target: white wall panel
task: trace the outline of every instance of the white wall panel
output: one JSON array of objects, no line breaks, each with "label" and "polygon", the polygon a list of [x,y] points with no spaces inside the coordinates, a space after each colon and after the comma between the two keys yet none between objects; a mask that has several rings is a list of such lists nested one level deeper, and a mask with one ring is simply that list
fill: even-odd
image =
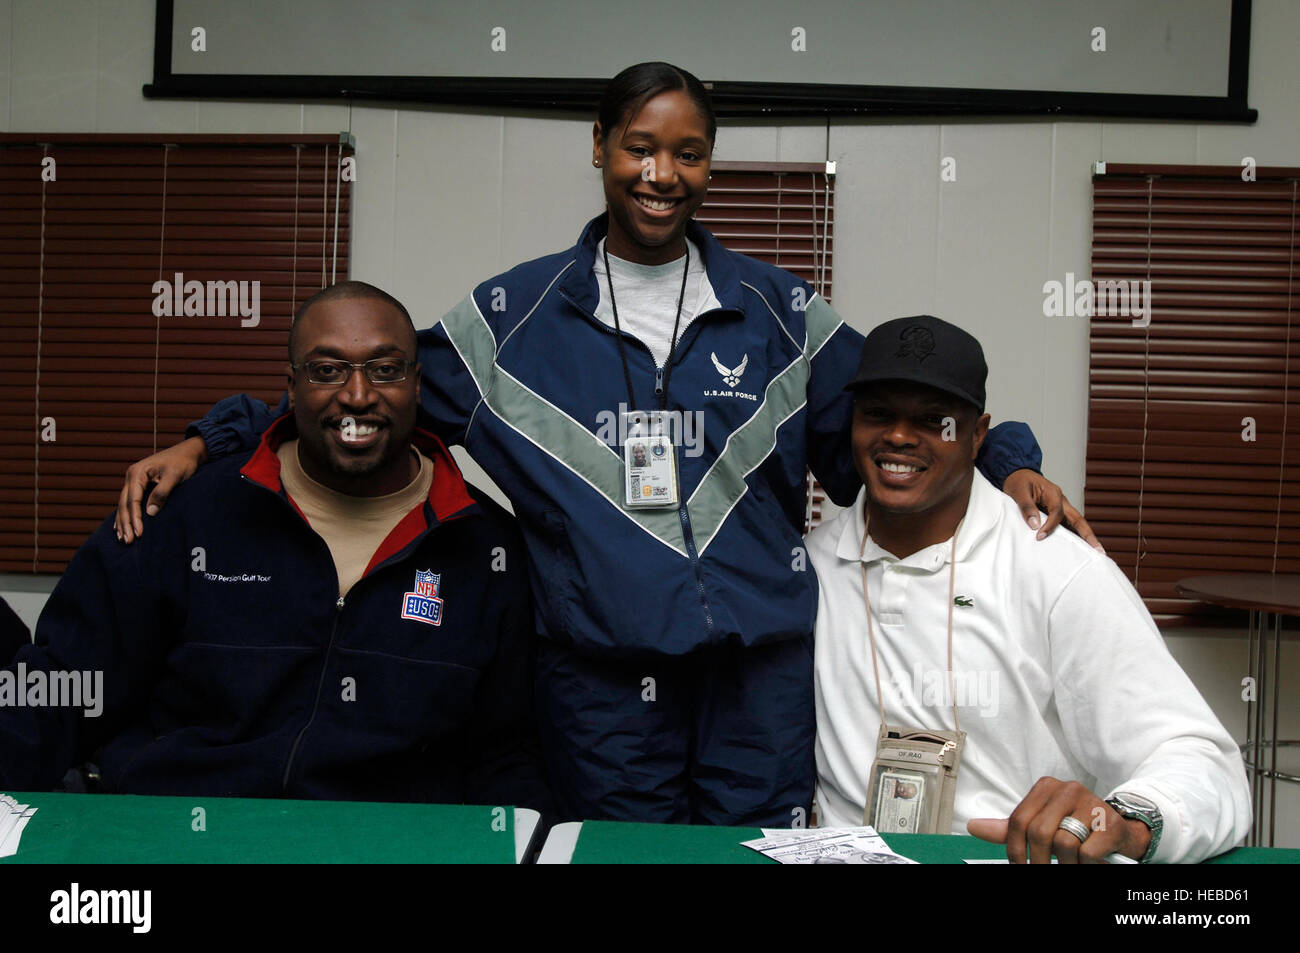
[{"label": "white wall panel", "polygon": [[[92,132],[96,129],[99,9],[95,0],[63,0],[55,5],[38,0],[12,0],[13,31],[10,41],[10,127],[13,131]],[[153,16],[149,14],[147,32],[151,39]]]}]

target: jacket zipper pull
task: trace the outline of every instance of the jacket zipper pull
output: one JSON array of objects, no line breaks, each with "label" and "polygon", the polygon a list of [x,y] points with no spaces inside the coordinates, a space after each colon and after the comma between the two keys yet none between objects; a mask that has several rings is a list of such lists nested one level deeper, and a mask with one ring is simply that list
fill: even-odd
[{"label": "jacket zipper pull", "polygon": [[336,603],[336,609],[341,611],[344,607],[345,603],[345,598],[340,595]]},{"label": "jacket zipper pull", "polygon": [[656,396],[662,396],[663,392],[664,374],[664,369],[661,367],[656,367],[656,375],[655,392]]}]

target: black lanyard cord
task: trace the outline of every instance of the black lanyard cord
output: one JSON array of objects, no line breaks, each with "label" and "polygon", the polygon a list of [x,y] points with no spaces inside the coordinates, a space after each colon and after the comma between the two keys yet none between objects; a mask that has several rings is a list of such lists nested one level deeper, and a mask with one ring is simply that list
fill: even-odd
[{"label": "black lanyard cord", "polygon": [[[610,265],[606,239],[602,249],[617,341],[628,394],[628,410],[633,411],[637,408],[634,393],[612,282],[612,272]],[[670,348],[666,364],[663,388],[659,395],[659,410],[665,411],[675,352],[690,263],[688,243],[685,258],[685,264]]]}]

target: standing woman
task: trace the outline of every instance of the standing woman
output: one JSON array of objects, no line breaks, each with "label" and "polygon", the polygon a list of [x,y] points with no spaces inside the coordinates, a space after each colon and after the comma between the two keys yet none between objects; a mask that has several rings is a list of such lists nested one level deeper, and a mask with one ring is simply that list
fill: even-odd
[{"label": "standing woman", "polygon": [[[777,826],[802,824],[814,794],[812,640],[818,586],[801,553],[808,466],[837,503],[851,504],[860,486],[849,447],[851,396],[843,390],[857,366],[862,341],[805,282],[779,269],[725,249],[691,218],[706,196],[716,123],[707,92],[693,75],[665,63],[643,63],[624,70],[608,84],[594,128],[592,162],[601,171],[608,212],[589,222],[573,248],[520,265],[483,283],[419,339],[423,405],[440,437],[464,447],[511,499],[527,543],[538,616],[537,701],[544,753],[557,799],[566,817]],[[141,531],[140,502],[147,481],[158,480],[150,509],[204,456],[251,446],[277,413],[243,395],[223,401],[191,429],[199,437],[132,466],[119,504],[118,529],[126,542]],[[1038,468],[1040,457],[1027,427],[1010,423],[988,439],[980,468],[999,487],[1013,470]],[[1060,491],[1035,473],[1021,470],[1019,499],[1027,517],[1041,500],[1061,519]],[[633,459],[629,435],[643,448]]]}]

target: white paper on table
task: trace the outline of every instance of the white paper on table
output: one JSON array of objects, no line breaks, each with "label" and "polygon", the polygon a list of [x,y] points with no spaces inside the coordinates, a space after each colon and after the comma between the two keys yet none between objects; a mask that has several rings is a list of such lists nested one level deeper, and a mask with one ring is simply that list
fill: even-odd
[{"label": "white paper on table", "polygon": [[762,833],[766,839],[771,840],[797,838],[804,838],[818,833],[818,829],[798,828],[761,828]]},{"label": "white paper on table", "polygon": [[860,840],[862,846],[869,848],[871,852],[886,853],[895,853],[873,827],[869,826],[852,827],[799,829],[762,829],[765,838],[770,841],[781,840],[787,842],[794,840],[804,841],[837,838],[843,835],[851,835]]},{"label": "white paper on table", "polygon": [[9,795],[0,795],[0,857],[12,856],[17,852],[22,833],[30,819],[37,809],[28,805],[20,804]]},{"label": "white paper on table", "polygon": [[3,844],[9,832],[15,824],[22,810],[14,798],[6,794],[0,793],[0,844]]},{"label": "white paper on table", "polygon": [[764,830],[764,838],[741,843],[783,864],[839,863],[862,864],[917,863],[894,852],[871,827],[856,828],[834,828],[810,830]]},{"label": "white paper on table", "polygon": [[28,806],[20,815],[3,842],[0,842],[0,857],[12,856],[17,853],[23,831],[32,817],[36,813],[37,808]]}]

